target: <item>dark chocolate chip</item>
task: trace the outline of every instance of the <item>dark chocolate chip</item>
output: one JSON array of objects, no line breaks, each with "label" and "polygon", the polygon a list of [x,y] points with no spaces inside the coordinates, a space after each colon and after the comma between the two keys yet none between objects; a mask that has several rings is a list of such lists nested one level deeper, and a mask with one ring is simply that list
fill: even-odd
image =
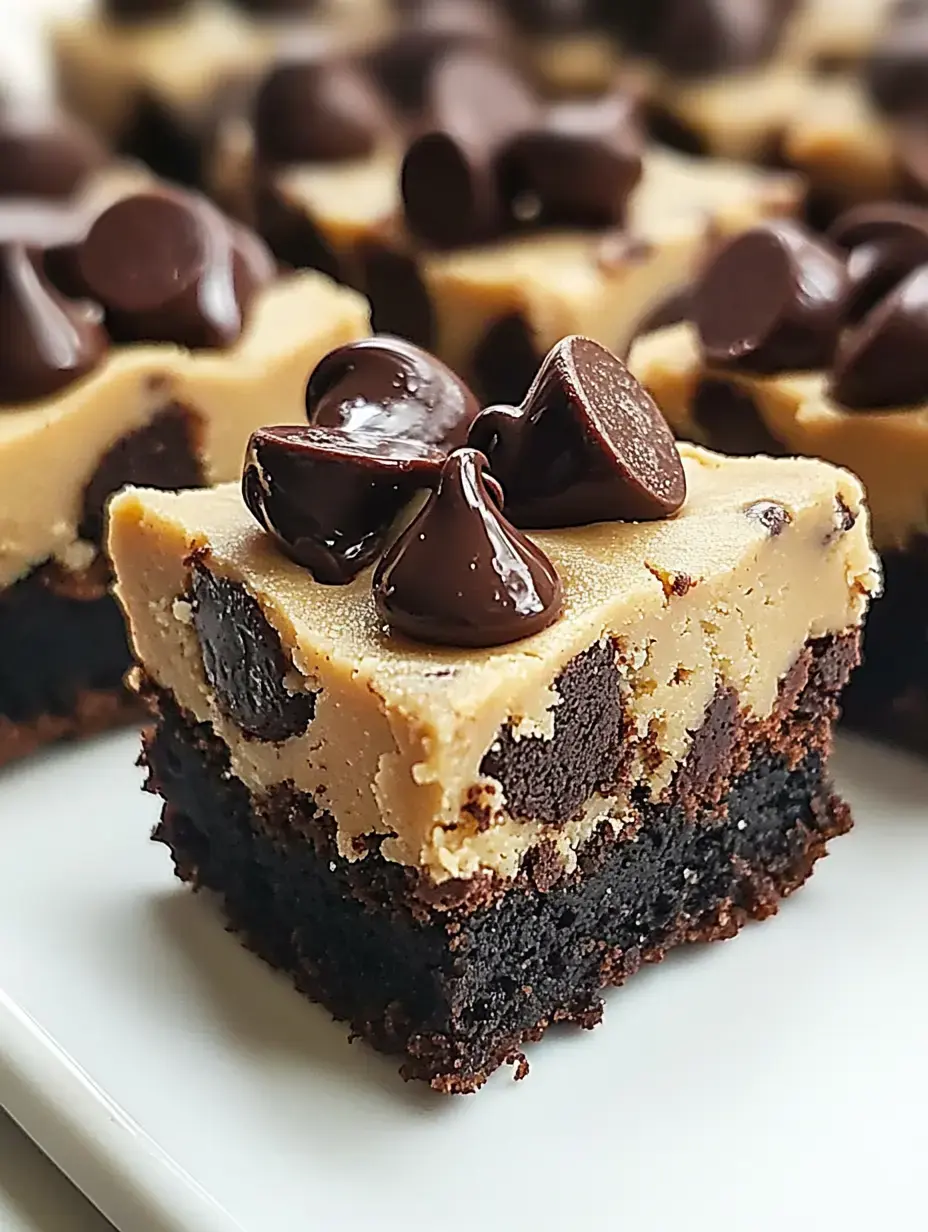
[{"label": "dark chocolate chip", "polygon": [[262,176],[259,170],[255,190],[256,226],[279,262],[297,269],[315,269],[338,281],[345,281],[345,272],[340,258],[307,212],[281,195],[271,176]]},{"label": "dark chocolate chip", "polygon": [[913,9],[900,11],[893,20],[884,23],[882,31],[865,62],[864,77],[874,102],[886,113],[894,115],[928,115],[928,8]]},{"label": "dark chocolate chip", "polygon": [[417,257],[385,242],[372,241],[360,247],[364,290],[371,304],[371,322],[375,333],[399,336],[427,349],[435,343],[435,317],[429,292],[422,278]]},{"label": "dark chocolate chip", "polygon": [[81,538],[99,544],[103,536],[105,510],[109,497],[127,485],[172,490],[205,487],[207,480],[200,459],[200,423],[190,410],[177,404],[171,404],[158,411],[147,425],[124,436],[105,453],[84,492],[83,510],[79,533]]},{"label": "dark chocolate chip", "polygon": [[928,210],[916,206],[893,202],[882,202],[857,206],[841,215],[829,228],[829,237],[840,247],[848,250],[847,264],[850,286],[846,315],[848,320],[857,321],[865,315],[908,274],[920,265],[928,262]]},{"label": "dark chocolate chip", "polygon": [[252,435],[246,454],[242,485],[245,502],[259,523],[272,534],[288,557],[310,570],[316,581],[327,584],[347,584],[381,552],[393,521],[418,490],[437,485],[444,454],[418,441],[327,428],[290,425],[262,429]]},{"label": "dark chocolate chip", "polygon": [[456,375],[438,359],[413,344],[397,338],[377,336],[338,347],[322,359],[310,377],[307,389],[307,413],[310,424],[356,432],[367,432],[401,440],[415,441],[449,451],[465,443],[469,427],[481,409],[472,393]]},{"label": "dark chocolate chip", "polygon": [[667,71],[684,76],[708,75],[752,66],[764,61],[778,45],[791,5],[779,0],[647,0],[628,0],[618,6],[614,19],[633,47],[652,55]]},{"label": "dark chocolate chip", "polygon": [[694,287],[691,310],[706,358],[712,364],[735,365],[761,373],[822,367],[830,362],[834,351],[850,286],[843,255],[825,240],[820,240],[798,222],[777,219],[730,239],[707,265]]},{"label": "dark chocolate chip", "polygon": [[61,115],[51,115],[35,109],[0,105],[0,197],[67,198],[77,190],[88,175],[104,165],[108,156],[96,137],[78,121]]},{"label": "dark chocolate chip", "polygon": [[468,442],[487,456],[493,474],[503,484],[510,518],[522,527],[559,527],[613,520],[650,520],[669,516],[682,505],[686,491],[684,471],[669,427],[651,398],[618,358],[589,338],[565,338],[548,355],[521,407],[492,407],[483,412],[473,424]]},{"label": "dark chocolate chip", "polygon": [[101,361],[108,347],[108,339],[102,324],[102,315],[95,304],[66,300],[50,283],[41,267],[39,254],[18,243],[2,243],[0,247],[0,404],[14,404],[47,398],[91,372]]},{"label": "dark chocolate chip", "polygon": [[693,398],[692,409],[693,418],[707,444],[720,452],[738,456],[761,454],[780,456],[786,452],[784,445],[773,436],[767,427],[750,392],[728,381],[710,378],[699,381]]},{"label": "dark chocolate chip", "polygon": [[287,59],[273,66],[259,87],[254,105],[255,146],[258,157],[266,163],[340,162],[362,159],[370,155],[391,131],[393,126],[387,107],[370,78],[350,61],[336,57],[329,52],[312,57]]},{"label": "dark chocolate chip", "polygon": [[792,521],[792,516],[788,509],[779,502],[768,500],[761,500],[749,504],[744,511],[747,517],[759,523],[771,537],[778,537]]},{"label": "dark chocolate chip", "polygon": [[447,55],[433,71],[430,90],[428,126],[406,151],[401,171],[401,186],[406,218],[411,231],[420,239],[444,248],[465,245],[492,238],[511,223],[511,212],[505,197],[499,166],[501,152],[516,134],[531,127],[539,115],[538,104],[531,92],[510,66],[476,51],[462,51]]},{"label": "dark chocolate chip", "polygon": [[200,645],[205,674],[221,712],[248,735],[269,742],[280,742],[303,733],[315,715],[315,694],[307,692],[290,693],[285,682],[292,669],[284,653],[279,636],[269,623],[259,604],[239,582],[217,576],[199,562],[192,570],[189,598],[193,612],[193,621]]},{"label": "dark chocolate chip", "polygon": [[622,701],[622,683],[612,642],[594,645],[570,661],[552,685],[559,702],[553,709],[553,738],[515,734],[509,726],[502,729],[481,763],[480,774],[497,780],[503,788],[506,809],[510,816],[559,825],[573,818],[595,792],[612,792],[620,781],[626,759],[625,728]]},{"label": "dark chocolate chip", "polygon": [[271,263],[261,272],[256,265],[256,241],[250,242],[246,253],[233,225],[210,203],[199,196],[164,191],[134,194],[119,201],[99,216],[76,254],[77,267],[88,294],[105,307],[110,334],[119,342],[172,342],[191,348],[225,347],[237,341],[244,327],[245,312],[265,279]]},{"label": "dark chocolate chip", "polygon": [[545,224],[600,228],[624,223],[628,197],[640,179],[642,170],[642,138],[637,112],[637,102],[628,94],[615,92],[598,99],[558,103],[549,108],[538,125],[513,137],[502,154],[502,173],[517,219]]},{"label": "dark chocolate chip", "polygon": [[197,113],[174,106],[151,89],[143,89],[138,92],[125,130],[121,133],[118,144],[119,152],[147,165],[163,178],[179,184],[196,186],[203,180],[204,133],[200,131]]},{"label": "dark chocolate chip", "polygon": [[521,313],[515,311],[491,323],[475,348],[472,363],[476,388],[484,403],[520,403],[527,393],[537,372],[542,358],[539,352],[530,327]]},{"label": "dark chocolate chip", "polygon": [[119,20],[137,20],[153,19],[179,13],[191,5],[192,0],[103,0],[103,8],[106,16]]},{"label": "dark chocolate chip", "polygon": [[839,348],[833,371],[832,393],[836,400],[846,407],[859,410],[918,406],[928,400],[928,265],[923,265],[910,274],[866,316],[860,324],[846,334]]},{"label": "dark chocolate chip", "polygon": [[486,647],[506,644],[535,634],[557,620],[562,608],[561,582],[549,559],[501,514],[499,489],[485,473],[486,460],[474,449],[459,449],[446,459],[438,488],[414,520],[387,552],[374,575],[374,597],[378,611],[392,630],[424,643],[465,647]]}]

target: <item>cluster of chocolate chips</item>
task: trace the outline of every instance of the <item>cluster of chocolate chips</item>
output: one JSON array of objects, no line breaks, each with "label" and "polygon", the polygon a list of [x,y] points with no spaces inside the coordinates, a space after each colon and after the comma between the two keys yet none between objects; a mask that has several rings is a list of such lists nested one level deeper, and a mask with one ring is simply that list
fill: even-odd
[{"label": "cluster of chocolate chips", "polygon": [[770,221],[727,242],[710,261],[693,290],[689,308],[707,360],[715,366],[739,368],[764,374],[809,369],[830,369],[832,394],[838,403],[858,411],[922,405],[928,398],[928,211],[914,206],[888,203],[855,207],[837,220],[825,236],[816,236],[796,221]]},{"label": "cluster of chocolate chips", "polygon": [[[555,566],[521,530],[580,526],[602,521],[659,519],[675,513],[685,499],[685,476],[669,428],[652,400],[613,354],[589,339],[570,336],[551,350],[521,406],[480,409],[471,392],[443,363],[411,344],[383,336],[339,348],[324,359],[310,377],[307,395],[308,426],[269,427],[252,434],[241,483],[248,508],[284,551],[322,583],[346,583],[379,558],[372,582],[377,610],[391,629],[420,642],[471,647],[502,645],[538,632],[557,619],[564,599]],[[425,503],[390,544],[391,529],[419,493]]]},{"label": "cluster of chocolate chips", "polygon": [[33,202],[0,205],[0,404],[19,404],[49,397],[95,369],[112,343],[167,342],[191,348],[219,348],[231,345],[241,334],[250,302],[275,271],[272,260],[261,240],[224,217],[207,199],[165,187],[126,196],[89,223],[79,208],[41,208]]}]

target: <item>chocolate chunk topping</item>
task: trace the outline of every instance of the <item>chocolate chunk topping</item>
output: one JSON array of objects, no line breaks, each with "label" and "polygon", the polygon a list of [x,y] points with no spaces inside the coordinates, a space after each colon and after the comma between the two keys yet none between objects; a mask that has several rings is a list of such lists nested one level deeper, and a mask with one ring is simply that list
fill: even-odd
[{"label": "chocolate chunk topping", "polygon": [[621,697],[621,681],[613,643],[596,644],[569,662],[552,687],[560,702],[553,708],[554,728],[550,741],[538,736],[515,736],[510,726],[503,729],[481,762],[480,773],[501,783],[510,816],[557,824],[569,821],[595,792],[613,791],[620,780],[624,761],[624,720]]},{"label": "chocolate chunk topping", "polygon": [[747,517],[760,523],[771,537],[778,537],[792,520],[792,515],[781,503],[769,500],[760,500],[752,503],[745,508],[745,513]]},{"label": "chocolate chunk topping", "polygon": [[614,17],[619,29],[635,48],[651,55],[668,71],[685,76],[707,75],[757,65],[775,49],[792,4],[780,0],[627,0],[616,6]]},{"label": "chocolate chunk topping", "polygon": [[92,304],[67,300],[51,285],[40,266],[38,255],[21,243],[0,243],[0,404],[15,404],[49,397],[93,370],[106,352],[108,343],[98,308]]},{"label": "chocolate chunk topping", "polygon": [[463,51],[446,56],[432,73],[427,130],[412,142],[404,158],[401,173],[401,187],[407,222],[412,232],[423,241],[447,248],[490,239],[510,224],[511,218],[500,175],[500,155],[515,135],[532,127],[538,116],[538,105],[529,89],[510,67],[482,53]]},{"label": "chocolate chunk topping", "polygon": [[499,489],[485,473],[485,459],[473,448],[453,452],[445,463],[438,489],[381,561],[374,578],[374,596],[378,611],[393,630],[423,643],[469,647],[504,645],[538,632],[557,620],[562,606],[561,582],[550,560],[502,515]]},{"label": "chocolate chunk topping", "polygon": [[240,583],[216,576],[201,563],[193,567],[189,595],[206,677],[222,713],[248,735],[265,741],[279,742],[304,733],[314,715],[316,695],[306,692],[291,693],[284,684],[292,669],[284,653],[279,636],[266,619],[259,604]]},{"label": "chocolate chunk topping", "polygon": [[338,347],[322,359],[312,374],[307,387],[307,414],[311,424],[419,442],[449,451],[463,444],[479,407],[472,393],[446,365],[415,345],[398,338],[379,336]]},{"label": "chocolate chunk topping", "polygon": [[0,197],[67,198],[77,190],[87,175],[104,165],[108,155],[92,133],[77,121],[61,115],[49,115],[29,108],[0,105]]},{"label": "chocolate chunk topping", "polygon": [[190,6],[192,0],[103,0],[103,7],[107,16],[120,20],[152,19],[178,13]]},{"label": "chocolate chunk topping", "polygon": [[276,64],[266,76],[258,90],[254,106],[255,147],[259,158],[269,163],[337,162],[364,158],[371,154],[393,127],[385,104],[371,80],[355,65],[330,53],[311,58],[291,59]]},{"label": "chocolate chunk topping", "polygon": [[829,236],[837,245],[848,250],[847,265],[850,289],[846,310],[847,318],[852,321],[861,319],[908,274],[920,265],[928,262],[928,211],[911,205],[885,202],[855,207],[838,218],[830,228]]},{"label": "chocolate chunk topping", "polygon": [[519,403],[525,396],[538,370],[542,357],[538,351],[530,326],[521,313],[515,311],[491,323],[474,349],[472,362],[475,387],[485,404],[498,402]]},{"label": "chocolate chunk topping", "polygon": [[74,258],[86,293],[105,307],[110,334],[119,342],[172,342],[191,348],[225,347],[235,342],[243,331],[245,311],[272,268],[269,258],[259,262],[260,242],[250,235],[245,244],[234,226],[204,198],[168,191],[137,194],[120,200],[98,218]]},{"label": "chocolate chunk topping", "polygon": [[831,362],[849,289],[847,272],[841,254],[825,241],[817,239],[799,223],[785,219],[768,222],[728,241],[705,269],[694,288],[691,312],[707,359],[714,364],[731,364],[762,373],[821,367]]},{"label": "chocolate chunk topping", "polygon": [[600,227],[622,224],[625,217],[627,199],[641,177],[642,134],[637,121],[637,102],[627,94],[617,92],[592,101],[582,100],[557,104],[549,108],[538,125],[518,135],[508,144],[503,160],[503,173],[507,183],[507,194],[515,203],[516,215],[548,224]]},{"label": "chocolate chunk topping", "polygon": [[864,66],[865,79],[874,102],[884,111],[893,115],[928,115],[928,9],[924,6],[906,6],[898,11],[894,19],[886,23]]},{"label": "chocolate chunk topping", "polygon": [[360,246],[359,252],[363,268],[363,288],[371,304],[371,320],[374,333],[396,335],[425,348],[431,348],[435,340],[435,318],[429,291],[422,278],[417,257],[386,242],[371,241]]},{"label": "chocolate chunk topping", "polygon": [[437,485],[444,454],[420,442],[338,429],[289,425],[262,429],[253,434],[247,449],[242,485],[244,500],[259,523],[274,536],[287,556],[309,569],[317,581],[327,584],[347,584],[380,553],[393,520],[417,490]]},{"label": "chocolate chunk topping", "polygon": [[524,402],[517,408],[503,406],[486,409],[473,424],[468,442],[487,456],[492,472],[502,482],[511,519],[522,527],[551,527],[581,525],[610,520],[650,520],[669,516],[681,506],[685,497],[685,475],[670,429],[652,399],[618,358],[589,338],[565,338],[547,356]]},{"label": "chocolate chunk topping", "polygon": [[833,373],[832,393],[837,401],[852,409],[873,409],[914,406],[928,401],[928,265],[923,265],[910,274],[866,316],[858,326],[846,334],[838,351]]},{"label": "chocolate chunk topping", "polygon": [[692,411],[694,421],[701,430],[706,443],[720,452],[740,456],[762,453],[774,456],[782,455],[786,452],[783,444],[774,437],[767,427],[753,398],[749,392],[728,381],[706,378],[699,382],[693,398]]}]

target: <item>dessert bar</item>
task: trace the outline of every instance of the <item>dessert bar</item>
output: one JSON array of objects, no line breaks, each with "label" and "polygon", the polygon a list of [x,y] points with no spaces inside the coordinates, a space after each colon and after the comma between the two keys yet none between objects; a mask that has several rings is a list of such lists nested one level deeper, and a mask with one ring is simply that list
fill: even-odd
[{"label": "dessert bar", "polygon": [[576,335],[555,345],[522,404],[484,409],[449,371],[415,347],[376,337],[326,356],[309,381],[307,425],[267,427],[252,436],[241,484],[177,494],[127,489],[112,502],[109,545],[139,667],[136,684],[155,716],[144,743],[149,788],[165,800],[155,838],[170,848],[180,878],[220,893],[230,923],[249,945],[376,1048],[403,1058],[403,1073],[445,1092],[471,1092],[505,1061],[527,1070],[522,1047],[559,1020],[592,1027],[602,1015],[602,992],[682,942],[727,938],[797,888],[851,818],[828,777],[831,732],[870,596],[879,586],[859,481],[846,472],[814,460],[728,459],[692,446],[676,447],[660,412],[617,357]]},{"label": "dessert bar", "polygon": [[279,278],[262,242],[205,201],[119,171],[100,174],[66,206],[21,200],[0,205],[0,734],[0,762],[6,762],[51,739],[94,731],[124,716],[132,703],[121,684],[130,661],[123,624],[109,592],[109,569],[101,550],[106,500],[129,481],[167,487],[194,487],[229,479],[239,472],[248,434],[270,414],[283,419],[302,416],[306,372],[331,346],[366,333],[367,307],[357,295],[314,273]]}]

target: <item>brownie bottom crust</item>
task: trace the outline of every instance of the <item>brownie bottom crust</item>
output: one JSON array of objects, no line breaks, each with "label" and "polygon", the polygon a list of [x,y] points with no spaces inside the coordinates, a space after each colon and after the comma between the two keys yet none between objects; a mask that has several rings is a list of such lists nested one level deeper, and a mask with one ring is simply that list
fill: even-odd
[{"label": "brownie bottom crust", "polygon": [[780,899],[803,884],[831,838],[851,828],[850,812],[833,792],[826,769],[837,699],[858,652],[855,635],[810,642],[781,687],[776,714],[760,723],[744,718],[724,693],[714,703],[667,800],[638,800],[634,833],[603,824],[578,853],[578,867],[569,874],[553,859],[554,845],[537,847],[514,882],[489,877],[435,887],[417,871],[383,860],[373,839],[364,859],[348,862],[337,854],[332,819],[307,795],[279,786],[258,802],[230,770],[228,752],[209,727],[180,711],[169,696],[148,689],[157,720],[143,738],[149,788],[166,801],[153,838],[169,846],[180,878],[220,893],[228,920],[247,945],[276,967],[292,973],[297,987],[378,1049],[405,1058],[401,1073],[453,1094],[474,1091],[505,1061],[527,1070],[521,1048],[559,1020],[592,1028],[601,1018],[603,988],[621,984],[644,963],[656,962],[677,944],[733,937],[748,919],[772,916]]}]

